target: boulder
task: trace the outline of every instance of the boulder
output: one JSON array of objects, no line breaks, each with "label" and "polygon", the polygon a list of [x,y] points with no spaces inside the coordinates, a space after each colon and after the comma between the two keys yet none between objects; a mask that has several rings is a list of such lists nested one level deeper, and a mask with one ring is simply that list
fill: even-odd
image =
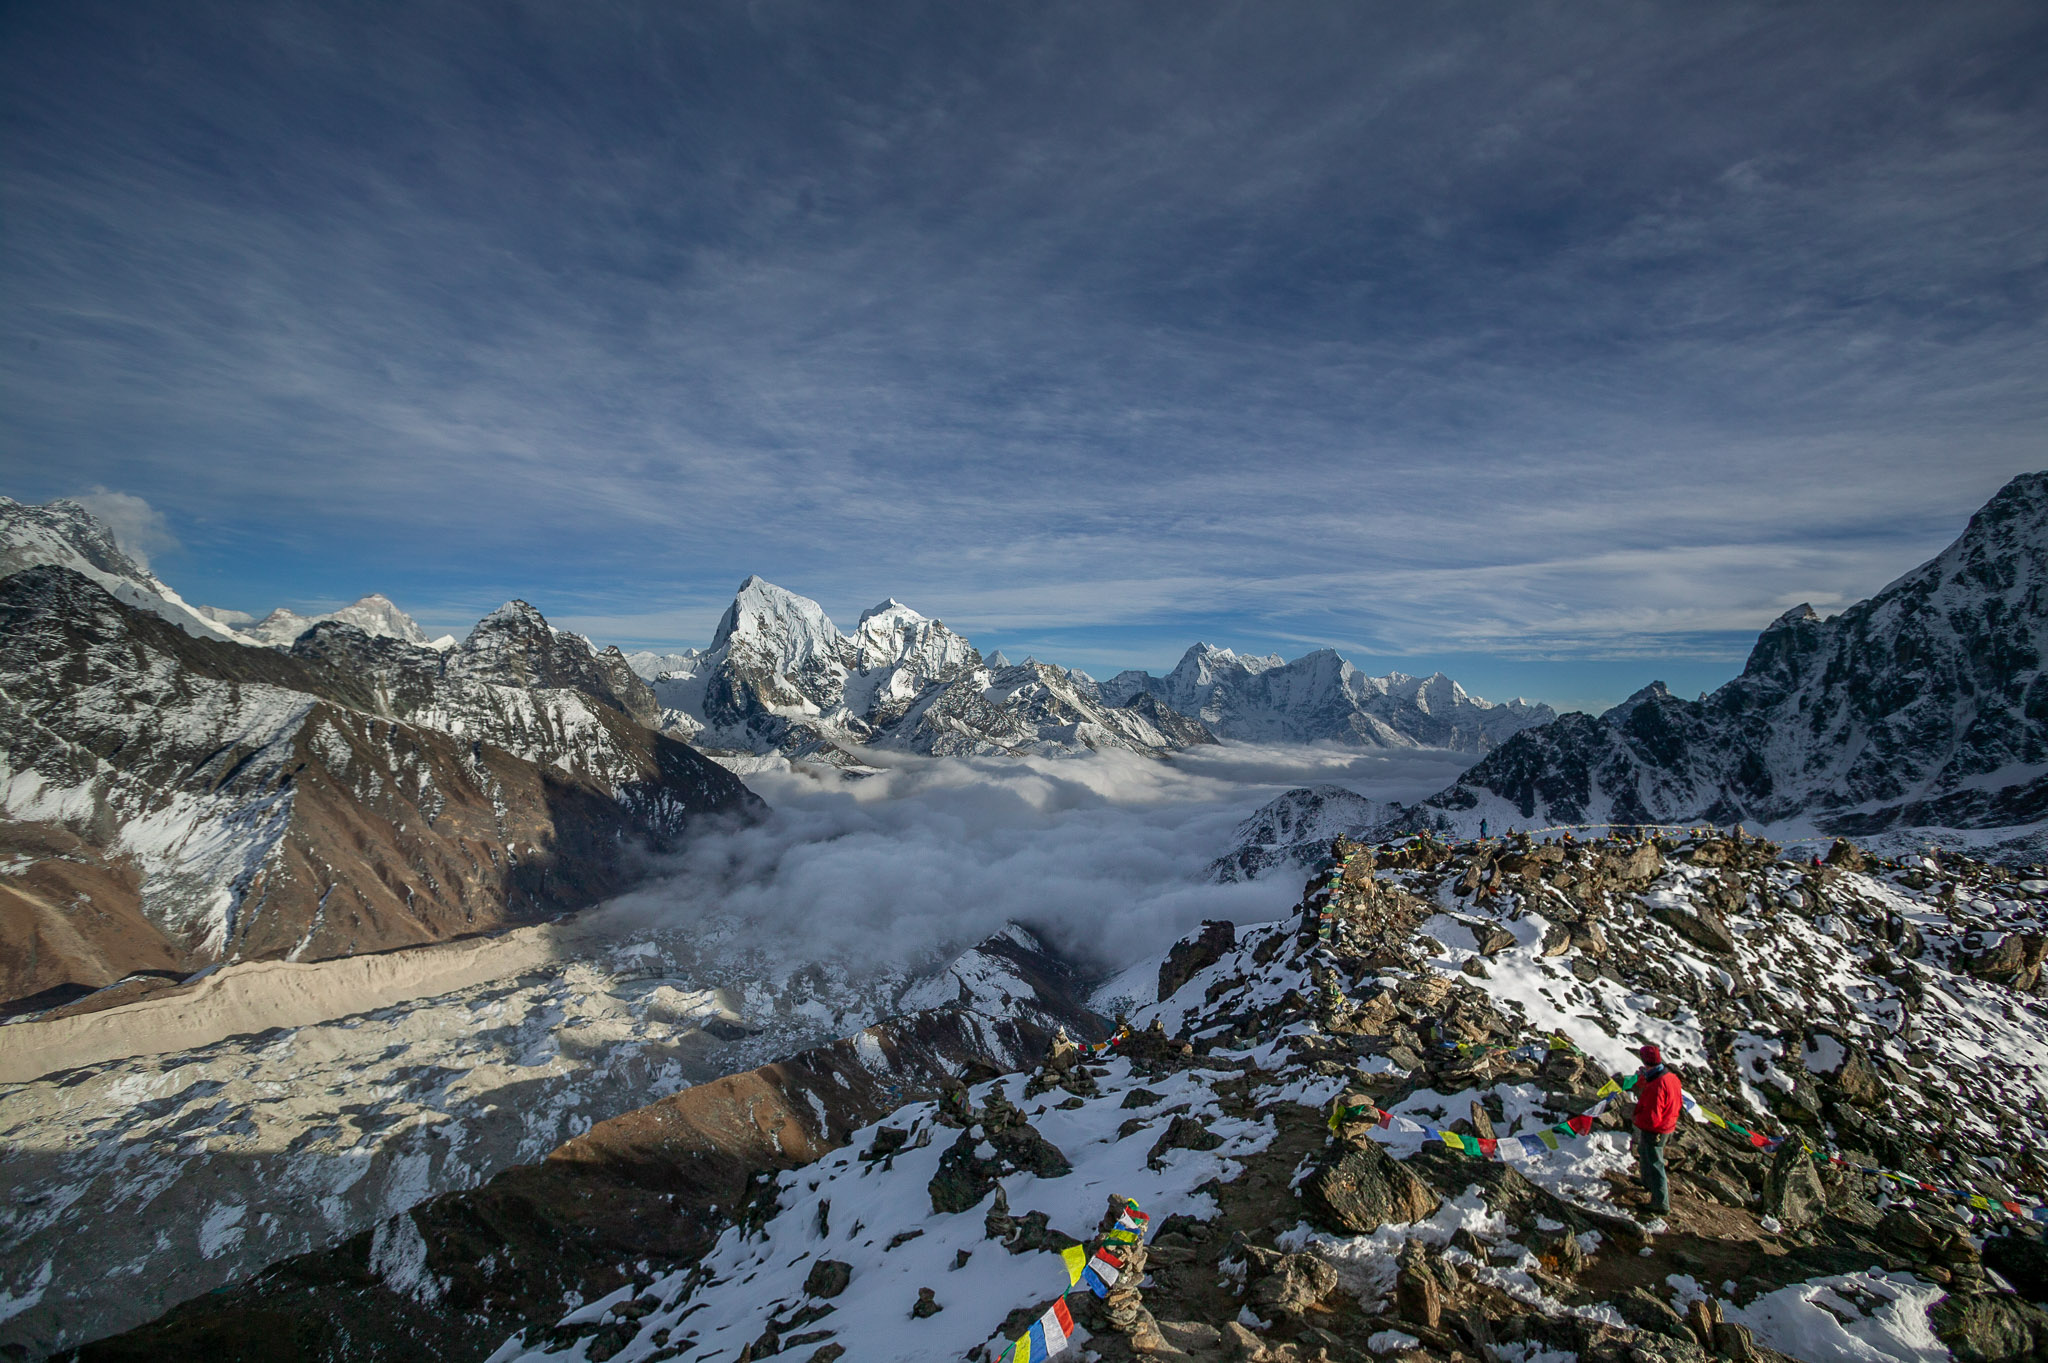
[{"label": "boulder", "polygon": [[1159,967],[1157,998],[1161,1001],[1168,999],[1198,972],[1213,964],[1236,945],[1235,927],[1228,921],[1204,921],[1198,934],[1175,944]]},{"label": "boulder", "polygon": [[1847,839],[1837,839],[1825,859],[1827,865],[1844,871],[1865,872],[1875,869],[1877,864],[1875,859]]},{"label": "boulder", "polygon": [[1757,1354],[1750,1327],[1735,1322],[1721,1321],[1714,1325],[1713,1353],[1735,1363],[1752,1363]]},{"label": "boulder", "polygon": [[804,1290],[808,1295],[819,1298],[833,1298],[845,1291],[851,1280],[851,1266],[847,1262],[825,1259],[813,1263],[805,1281]]},{"label": "boulder", "polygon": [[1277,1254],[1271,1251],[1249,1251],[1248,1259],[1257,1278],[1252,1290],[1252,1301],[1262,1314],[1269,1312],[1300,1317],[1338,1288],[1338,1277],[1333,1267],[1313,1255],[1304,1253]]},{"label": "boulder", "polygon": [[1399,1318],[1427,1330],[1435,1330],[1440,1327],[1443,1309],[1441,1288],[1424,1259],[1418,1242],[1408,1241],[1399,1257],[1394,1297],[1395,1310]]},{"label": "boulder", "polygon": [[1789,1138],[1778,1150],[1766,1175],[1762,1207],[1763,1213],[1774,1217],[1789,1230],[1815,1224],[1826,1211],[1826,1193],[1804,1144]]},{"label": "boulder", "polygon": [[1148,1167],[1157,1170],[1164,1167],[1164,1157],[1168,1151],[1176,1149],[1203,1151],[1216,1149],[1223,1144],[1222,1138],[1209,1131],[1202,1123],[1179,1113],[1171,1121],[1168,1127],[1148,1153]]},{"label": "boulder", "polygon": [[1694,1342],[1694,1337],[1677,1311],[1643,1287],[1637,1286],[1613,1299],[1615,1309],[1629,1325],[1637,1329],[1688,1343]]},{"label": "boulder", "polygon": [[2048,935],[2028,933],[2004,935],[1995,945],[1973,954],[1957,956],[1956,963],[1965,971],[1989,982],[1998,983],[2026,992],[2037,992],[2041,986],[2044,959],[2048,959]]},{"label": "boulder", "polygon": [[1928,1318],[1938,1338],[1949,1347],[1957,1363],[2039,1363],[2048,1357],[2048,1316],[2040,1308],[2016,1298],[1999,1295],[1949,1295],[1929,1309]]},{"label": "boulder", "polygon": [[1651,906],[1652,915],[1696,945],[1718,954],[1733,955],[1736,949],[1735,941],[1717,909],[1705,898],[1693,900],[1694,912],[1680,907],[1662,904]]},{"label": "boulder", "polygon": [[1441,1198],[1423,1181],[1369,1139],[1361,1143],[1336,1145],[1301,1187],[1302,1201],[1308,1218],[1322,1229],[1341,1234],[1368,1234],[1383,1225],[1409,1223],[1431,1215],[1441,1203]]},{"label": "boulder", "polygon": [[1859,1046],[1851,1045],[1846,1048],[1846,1056],[1841,1066],[1832,1077],[1831,1088],[1841,1097],[1860,1106],[1875,1107],[1881,1102],[1884,1090],[1883,1081],[1868,1054]]},{"label": "boulder", "polygon": [[2013,1229],[2004,1234],[1991,1236],[1984,1241],[1982,1262],[2009,1282],[2020,1296],[2035,1303],[2048,1303],[2048,1244],[2038,1235],[2019,1229]]},{"label": "boulder", "polygon": [[[1024,1170],[1045,1178],[1063,1177],[1073,1168],[1064,1155],[1027,1123],[1019,1120],[997,1127],[969,1126],[941,1156],[938,1168],[927,1186],[934,1212],[945,1213],[967,1211],[980,1203],[1002,1176]],[[992,1151],[986,1156],[976,1153],[985,1143]]]}]

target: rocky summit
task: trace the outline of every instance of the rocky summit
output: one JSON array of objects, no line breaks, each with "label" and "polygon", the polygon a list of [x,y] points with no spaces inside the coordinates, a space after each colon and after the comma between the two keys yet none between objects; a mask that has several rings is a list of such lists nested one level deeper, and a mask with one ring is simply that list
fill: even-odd
[{"label": "rocky summit", "polygon": [[[2048,1023],[2042,984],[2045,879],[1957,857],[1879,860],[1844,842],[1816,864],[1754,839],[1702,836],[1644,841],[1336,842],[1289,918],[1243,928],[1216,922],[1095,989],[1094,1009],[1124,1016],[1107,1045],[1053,1035],[1026,1069],[1004,1074],[922,1051],[897,1102],[842,1071],[866,1041],[743,1077],[749,1111],[786,1123],[762,1174],[736,1184],[716,1151],[759,1140],[759,1118],[714,1138],[705,1125],[742,1095],[695,1090],[598,1128],[537,1168],[398,1216],[361,1242],[79,1353],[80,1359],[153,1358],[175,1343],[220,1358],[400,1358],[475,1322],[526,1318],[489,1352],[497,1360],[1011,1359],[1036,1322],[1070,1336],[1079,1359],[1613,1361],[1910,1359],[2018,1363],[2048,1351],[2048,1253],[2041,1242]],[[1647,1209],[1626,1142],[1640,1045],[1656,1043],[1682,1080],[1688,1110],[1669,1146],[1671,1210]],[[988,1016],[965,981],[953,1017]]]},{"label": "rocky summit", "polygon": [[2048,472],[2016,477],[1982,508],[1948,550],[1865,601],[1825,620],[1804,605],[1787,612],[1760,635],[1740,676],[1695,702],[1653,684],[1597,718],[1577,713],[1513,736],[1412,816],[1470,834],[1485,817],[1496,827],[1590,823],[1791,826],[1860,838],[1904,828],[1984,830],[1977,841],[2016,840],[2015,851],[2032,854],[2031,830],[2048,812],[2048,611]]}]

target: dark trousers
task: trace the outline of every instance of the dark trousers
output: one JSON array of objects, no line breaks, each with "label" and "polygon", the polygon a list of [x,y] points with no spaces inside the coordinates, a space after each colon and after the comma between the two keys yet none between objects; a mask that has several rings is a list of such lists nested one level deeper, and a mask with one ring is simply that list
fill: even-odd
[{"label": "dark trousers", "polygon": [[1669,1191],[1664,1149],[1670,1135],[1654,1133],[1638,1129],[1634,1132],[1639,1179],[1650,1197],[1650,1210],[1661,1213],[1669,1211]]}]

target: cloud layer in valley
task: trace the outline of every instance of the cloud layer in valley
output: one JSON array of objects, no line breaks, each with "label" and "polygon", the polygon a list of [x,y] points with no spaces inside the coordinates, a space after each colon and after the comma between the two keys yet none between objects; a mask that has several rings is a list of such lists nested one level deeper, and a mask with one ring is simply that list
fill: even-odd
[{"label": "cloud layer in valley", "polygon": [[673,931],[725,941],[793,968],[815,961],[899,966],[929,961],[934,953],[968,945],[1019,920],[1097,969],[1121,967],[1209,918],[1264,922],[1287,910],[1299,896],[1299,878],[1287,875],[1227,886],[1207,880],[1207,865],[1232,846],[1231,831],[1253,809],[1288,786],[1334,782],[1382,798],[1416,799],[1448,784],[1465,763],[1441,752],[1371,755],[1331,748],[1265,748],[1231,745],[1160,762],[1114,751],[1070,759],[904,759],[878,776],[852,781],[834,775],[774,774],[748,778],[775,813],[757,827],[705,834],[694,842],[665,877],[601,910],[608,931]]}]

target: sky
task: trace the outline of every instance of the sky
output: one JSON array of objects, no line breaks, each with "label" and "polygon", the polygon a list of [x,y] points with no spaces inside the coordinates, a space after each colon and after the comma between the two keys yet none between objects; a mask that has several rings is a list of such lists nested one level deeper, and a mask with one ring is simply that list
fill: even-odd
[{"label": "sky", "polygon": [[0,5],[0,494],[97,497],[187,599],[251,611],[327,608],[381,590],[440,633],[516,596],[605,643],[701,644],[748,573],[819,599],[843,626],[892,595],[1004,652],[1107,672],[1168,666],[1195,640],[1290,656],[1332,645],[1369,670],[1448,671],[1480,694],[1599,709],[1656,677],[1688,695],[1734,675],[1758,629],[1794,603],[1839,610],[1935,554],[2010,475],[2048,465],[2048,11],[2038,5],[1318,4],[311,4],[96,3]]}]

